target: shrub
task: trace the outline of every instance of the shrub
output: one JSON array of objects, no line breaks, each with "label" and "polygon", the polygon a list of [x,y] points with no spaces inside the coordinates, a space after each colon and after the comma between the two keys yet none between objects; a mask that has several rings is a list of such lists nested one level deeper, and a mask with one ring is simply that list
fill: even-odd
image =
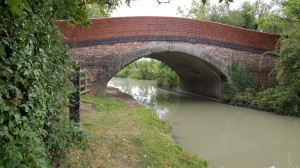
[{"label": "shrub", "polygon": [[[79,131],[77,126],[69,120],[65,114],[64,109],[67,104],[66,101],[73,88],[69,80],[71,70],[69,66],[69,57],[59,37],[59,33],[53,20],[55,15],[59,10],[62,1],[40,1],[30,0],[10,1],[6,0],[0,2],[1,13],[0,18],[0,119],[0,167],[50,167],[66,156],[69,147],[78,143],[84,139],[84,135]],[[76,14],[77,8],[73,6]],[[67,14],[67,9],[62,13]]]},{"label": "shrub", "polygon": [[254,87],[254,83],[252,78],[251,73],[248,68],[240,66],[237,62],[232,62],[231,67],[231,76],[232,84],[237,91],[244,91],[248,88],[252,88]]},{"label": "shrub", "polygon": [[165,88],[169,89],[177,87],[179,84],[179,77],[176,72],[171,69],[171,68],[166,65],[162,63],[161,64],[160,68],[158,72],[157,85],[158,87]]},{"label": "shrub", "polygon": [[283,87],[277,86],[279,87],[268,89],[259,93],[257,97],[253,102],[257,107],[257,108],[268,111],[272,111],[278,114],[291,115],[296,116],[300,116],[300,92],[295,90],[296,89],[300,90],[297,88],[293,88],[295,89]]}]

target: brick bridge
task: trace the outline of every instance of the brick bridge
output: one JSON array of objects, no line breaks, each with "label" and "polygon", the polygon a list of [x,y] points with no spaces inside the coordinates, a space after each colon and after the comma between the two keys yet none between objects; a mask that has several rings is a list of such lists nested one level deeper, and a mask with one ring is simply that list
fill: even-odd
[{"label": "brick bridge", "polygon": [[276,62],[276,58],[272,56],[261,54],[267,51],[273,51],[280,36],[272,34],[263,33],[212,22],[184,18],[162,17],[122,17],[116,18],[91,19],[91,24],[90,28],[77,27],[73,28],[65,25],[64,21],[57,21],[57,24],[61,30],[64,36],[63,40],[72,55],[72,59],[80,62],[81,66],[89,69],[92,75],[91,82],[91,89],[93,94],[101,95],[105,94],[105,90],[108,82],[115,74],[127,65],[143,57],[152,58],[164,62],[177,72],[180,77],[180,88],[185,91],[213,97],[221,98],[224,85],[230,78],[229,69],[232,61],[236,61],[249,67],[256,82],[263,85],[272,85],[275,81],[272,71]]}]

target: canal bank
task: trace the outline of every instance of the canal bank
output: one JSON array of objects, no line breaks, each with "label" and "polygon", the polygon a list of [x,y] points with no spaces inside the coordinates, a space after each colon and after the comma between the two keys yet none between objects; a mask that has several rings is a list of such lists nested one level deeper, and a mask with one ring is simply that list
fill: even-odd
[{"label": "canal bank", "polygon": [[107,98],[101,97],[93,97],[85,95],[81,97],[81,129],[86,132],[89,145],[86,150],[73,149],[72,153],[74,156],[65,163],[66,167],[108,167],[137,168],[176,167],[207,168],[207,162],[195,156],[190,155],[177,144],[173,141],[170,133],[171,129],[169,124],[159,119],[151,109],[143,107],[130,96],[121,92],[117,89],[109,88],[107,92]]}]

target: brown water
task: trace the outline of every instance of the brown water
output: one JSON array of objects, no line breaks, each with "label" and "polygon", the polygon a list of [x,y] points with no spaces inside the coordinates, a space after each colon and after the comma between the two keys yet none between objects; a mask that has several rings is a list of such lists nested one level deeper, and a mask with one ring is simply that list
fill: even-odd
[{"label": "brown water", "polygon": [[157,88],[154,81],[137,80],[117,78],[113,78],[108,85],[118,88],[122,91],[133,96],[139,102],[149,107],[154,109],[159,117],[167,121],[172,125],[174,138],[178,143],[190,153],[198,155],[208,161],[211,168],[300,168],[300,118],[281,116],[266,112],[244,108],[198,99],[182,96],[176,93]]}]

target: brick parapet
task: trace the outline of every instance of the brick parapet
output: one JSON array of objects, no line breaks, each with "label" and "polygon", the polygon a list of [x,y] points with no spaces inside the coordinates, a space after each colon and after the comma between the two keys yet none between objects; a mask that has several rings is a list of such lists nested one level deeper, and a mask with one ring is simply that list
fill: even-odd
[{"label": "brick parapet", "polygon": [[78,45],[83,45],[87,46],[98,45],[101,43],[112,43],[136,41],[158,41],[162,40],[169,41],[180,41],[202,43],[223,46],[230,48],[256,52],[271,51],[275,49],[280,36],[278,35],[259,32],[240,28],[222,24],[206,21],[202,21],[193,19],[169,17],[120,17],[114,18],[91,19],[91,24],[90,28],[78,27],[68,27],[64,21],[57,21],[56,23],[61,30],[64,36],[64,43],[74,43]]}]

